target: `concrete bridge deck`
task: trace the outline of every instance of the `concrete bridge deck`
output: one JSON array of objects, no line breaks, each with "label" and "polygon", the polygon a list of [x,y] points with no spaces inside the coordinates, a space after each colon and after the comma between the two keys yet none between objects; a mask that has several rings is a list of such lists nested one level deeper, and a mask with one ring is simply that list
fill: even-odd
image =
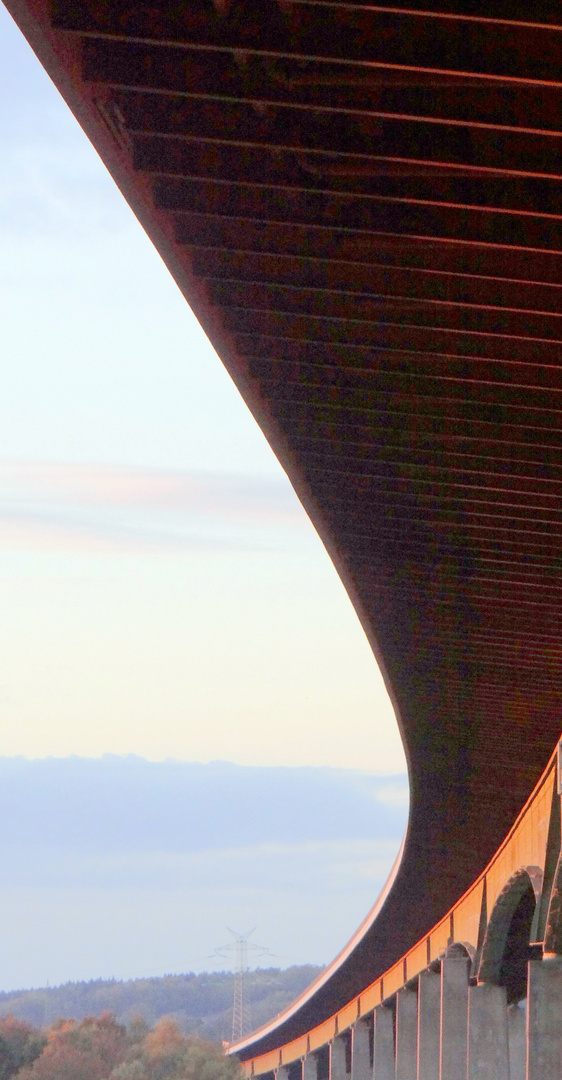
[{"label": "concrete bridge deck", "polygon": [[404,740],[410,773],[411,813],[405,846],[389,892],[320,985],[252,1047],[255,1057],[308,1034],[404,961],[483,875],[546,767],[561,728],[562,462],[561,310],[562,20],[556,5],[529,0],[524,8],[504,0],[435,0],[428,6],[405,0],[376,4],[353,0],[9,0],[7,6],[71,107],[161,254],[266,434],[335,562],[382,669]]}]

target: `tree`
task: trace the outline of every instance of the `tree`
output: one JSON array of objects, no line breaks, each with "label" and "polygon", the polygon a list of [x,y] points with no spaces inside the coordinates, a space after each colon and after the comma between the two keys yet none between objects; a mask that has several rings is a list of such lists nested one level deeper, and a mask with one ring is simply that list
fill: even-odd
[{"label": "tree", "polygon": [[132,1047],[127,1061],[116,1068],[111,1074],[110,1080],[239,1080],[241,1074],[238,1063],[233,1059],[224,1057],[222,1047],[202,1039],[196,1035],[183,1035],[173,1018],[163,1017],[141,1042]]},{"label": "tree", "polygon": [[33,1062],[42,1052],[47,1040],[45,1036],[27,1023],[17,1020],[10,1014],[0,1021],[0,1080],[7,1080],[18,1072],[23,1066]]},{"label": "tree", "polygon": [[133,1061],[125,1062],[112,1071],[110,1080],[146,1080],[147,1074],[145,1064],[139,1059]]},{"label": "tree", "polygon": [[87,1017],[79,1023],[72,1020],[60,1020],[48,1030],[46,1037],[29,1026],[12,1020],[12,1025],[23,1048],[20,1054],[21,1069],[17,1064],[10,1072],[0,1073],[0,1080],[8,1080],[17,1073],[17,1080],[241,1080],[240,1070],[236,1060],[224,1057],[221,1046],[204,1040],[195,1035],[183,1035],[175,1020],[165,1016],[151,1029],[138,1017],[134,1019],[128,1029],[117,1023],[113,1015],[107,1012],[98,1017]]},{"label": "tree", "polygon": [[0,1021],[0,1080],[7,1080],[14,1075],[25,1065],[32,1063],[41,1053],[47,1041],[45,1036],[27,1023],[17,1020],[10,1014]]},{"label": "tree", "polygon": [[112,1014],[105,1012],[99,1018],[87,1017],[79,1023],[66,1020],[59,1021],[47,1031],[47,1042],[42,1054],[29,1067],[22,1069],[17,1080],[106,1080],[114,1068],[123,1061],[129,1048],[126,1028],[116,1023]]}]

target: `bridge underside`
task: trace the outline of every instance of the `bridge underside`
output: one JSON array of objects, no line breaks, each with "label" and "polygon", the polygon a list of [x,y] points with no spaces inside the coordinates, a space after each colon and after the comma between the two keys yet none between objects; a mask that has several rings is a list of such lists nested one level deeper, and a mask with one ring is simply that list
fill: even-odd
[{"label": "bridge underside", "polygon": [[562,84],[557,6],[530,0],[513,20],[514,4],[479,0],[437,0],[431,10],[326,0],[183,0],[54,0],[8,0],[11,10],[159,249],[280,458],[336,563],[385,675],[406,746],[411,776],[411,817],[404,855],[388,900],[317,993],[254,1046],[255,1053],[295,1037],[332,1013],[411,947],[476,878],[499,845],[547,763],[561,727],[562,358],[560,207]]}]

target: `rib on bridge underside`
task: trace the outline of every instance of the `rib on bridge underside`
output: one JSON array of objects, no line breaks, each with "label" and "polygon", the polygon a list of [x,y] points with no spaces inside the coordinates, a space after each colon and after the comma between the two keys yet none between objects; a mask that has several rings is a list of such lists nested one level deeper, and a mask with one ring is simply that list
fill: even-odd
[{"label": "rib on bridge underside", "polygon": [[[490,859],[545,766],[561,727],[562,382],[561,245],[562,30],[556,4],[439,0],[429,8],[311,0],[54,0],[12,0],[7,4],[72,107],[163,256],[269,438],[336,563],[383,669],[408,753],[412,799],[407,845],[388,900],[316,993],[252,1046],[256,1054],[317,1024],[394,962],[449,908]],[[353,739],[353,716],[344,716],[341,728]]]}]

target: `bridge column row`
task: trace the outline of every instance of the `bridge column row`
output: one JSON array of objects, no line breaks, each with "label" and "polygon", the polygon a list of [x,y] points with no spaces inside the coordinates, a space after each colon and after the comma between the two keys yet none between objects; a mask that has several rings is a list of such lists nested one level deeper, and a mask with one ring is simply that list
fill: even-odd
[{"label": "bridge column row", "polygon": [[562,1080],[562,957],[530,962],[528,966],[528,992],[526,1006],[507,1004],[505,988],[488,983],[469,986],[469,960],[454,957],[442,960],[440,973],[425,971],[418,977],[416,986],[398,990],[393,1006],[377,1005],[371,1020],[359,1020],[346,1035],[335,1038],[329,1045],[329,1055],[324,1051],[307,1055],[300,1065],[278,1067],[274,1080]]}]

